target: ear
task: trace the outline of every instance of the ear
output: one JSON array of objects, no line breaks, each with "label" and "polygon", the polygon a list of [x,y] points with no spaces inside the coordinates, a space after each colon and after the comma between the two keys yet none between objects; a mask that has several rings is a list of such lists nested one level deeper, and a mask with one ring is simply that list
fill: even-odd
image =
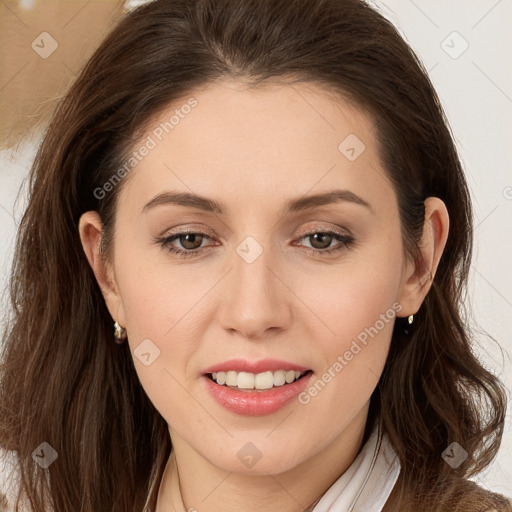
[{"label": "ear", "polygon": [[87,211],[80,217],[78,229],[82,245],[86,256],[95,276],[110,314],[114,320],[118,321],[122,326],[126,326],[121,298],[115,279],[113,265],[109,262],[101,252],[102,223],[99,214],[95,211]]},{"label": "ear", "polygon": [[407,316],[415,314],[420,307],[431,286],[448,237],[449,227],[449,216],[444,202],[436,197],[430,197],[425,200],[425,216],[422,236],[419,244],[420,254],[417,261],[408,261],[404,272],[398,301],[403,307],[400,316]]}]

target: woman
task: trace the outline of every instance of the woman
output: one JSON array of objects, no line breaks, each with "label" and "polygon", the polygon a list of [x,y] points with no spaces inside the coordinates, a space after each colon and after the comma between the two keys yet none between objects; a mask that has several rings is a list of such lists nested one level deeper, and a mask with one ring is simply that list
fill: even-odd
[{"label": "woman", "polygon": [[453,511],[512,510],[505,497],[486,491],[466,479],[490,465],[501,442],[506,406],[503,386],[471,353],[471,332],[463,321],[461,302],[471,260],[472,211],[465,179],[439,100],[421,64],[391,24],[360,0],[194,0],[157,0],[130,13],[103,42],[59,106],[32,169],[30,202],[20,227],[12,283],[14,316],[6,335],[0,400],[1,446],[19,454],[24,493],[35,511],[269,511]]}]

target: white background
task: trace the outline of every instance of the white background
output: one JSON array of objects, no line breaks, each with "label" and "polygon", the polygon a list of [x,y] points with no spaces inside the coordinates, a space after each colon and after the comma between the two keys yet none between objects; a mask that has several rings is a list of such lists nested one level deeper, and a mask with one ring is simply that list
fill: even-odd
[{"label": "white background", "polygon": [[[480,333],[476,349],[482,360],[503,379],[510,393],[512,381],[512,336],[512,273],[510,267],[512,260],[512,158],[509,149],[512,142],[512,81],[510,59],[512,44],[512,0],[388,0],[371,2],[394,23],[425,64],[445,109],[465,168],[474,203],[475,215],[475,254],[472,268],[469,298],[474,309],[475,325],[495,338],[504,350],[503,354],[493,341]],[[28,170],[37,141],[23,141],[16,150],[2,151],[0,161],[0,287],[4,289],[11,262],[16,224],[23,211],[24,195],[15,206],[15,198]],[[487,472],[478,479],[484,486],[512,497],[512,423],[509,409],[506,432],[498,459]]]}]

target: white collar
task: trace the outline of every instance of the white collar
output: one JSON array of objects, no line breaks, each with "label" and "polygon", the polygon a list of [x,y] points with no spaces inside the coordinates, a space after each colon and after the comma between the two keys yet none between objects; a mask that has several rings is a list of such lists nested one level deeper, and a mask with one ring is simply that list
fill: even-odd
[{"label": "white collar", "polygon": [[380,430],[377,425],[354,461],[333,485],[328,489],[314,508],[312,512],[381,512],[396,482],[400,472],[400,465],[399,460],[389,441],[386,433],[381,434]]}]

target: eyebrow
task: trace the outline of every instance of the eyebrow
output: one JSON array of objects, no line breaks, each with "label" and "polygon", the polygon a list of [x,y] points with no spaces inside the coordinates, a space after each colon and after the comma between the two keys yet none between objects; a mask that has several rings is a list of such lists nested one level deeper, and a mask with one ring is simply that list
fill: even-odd
[{"label": "eyebrow", "polygon": [[[218,201],[195,194],[181,192],[167,191],[158,194],[143,206],[141,213],[145,213],[161,205],[174,205],[192,208],[221,215],[227,215],[228,210]],[[349,190],[334,190],[328,192],[301,197],[287,201],[282,209],[283,215],[310,210],[322,206],[342,202],[347,202],[363,206],[373,212],[373,209],[369,203]]]}]

